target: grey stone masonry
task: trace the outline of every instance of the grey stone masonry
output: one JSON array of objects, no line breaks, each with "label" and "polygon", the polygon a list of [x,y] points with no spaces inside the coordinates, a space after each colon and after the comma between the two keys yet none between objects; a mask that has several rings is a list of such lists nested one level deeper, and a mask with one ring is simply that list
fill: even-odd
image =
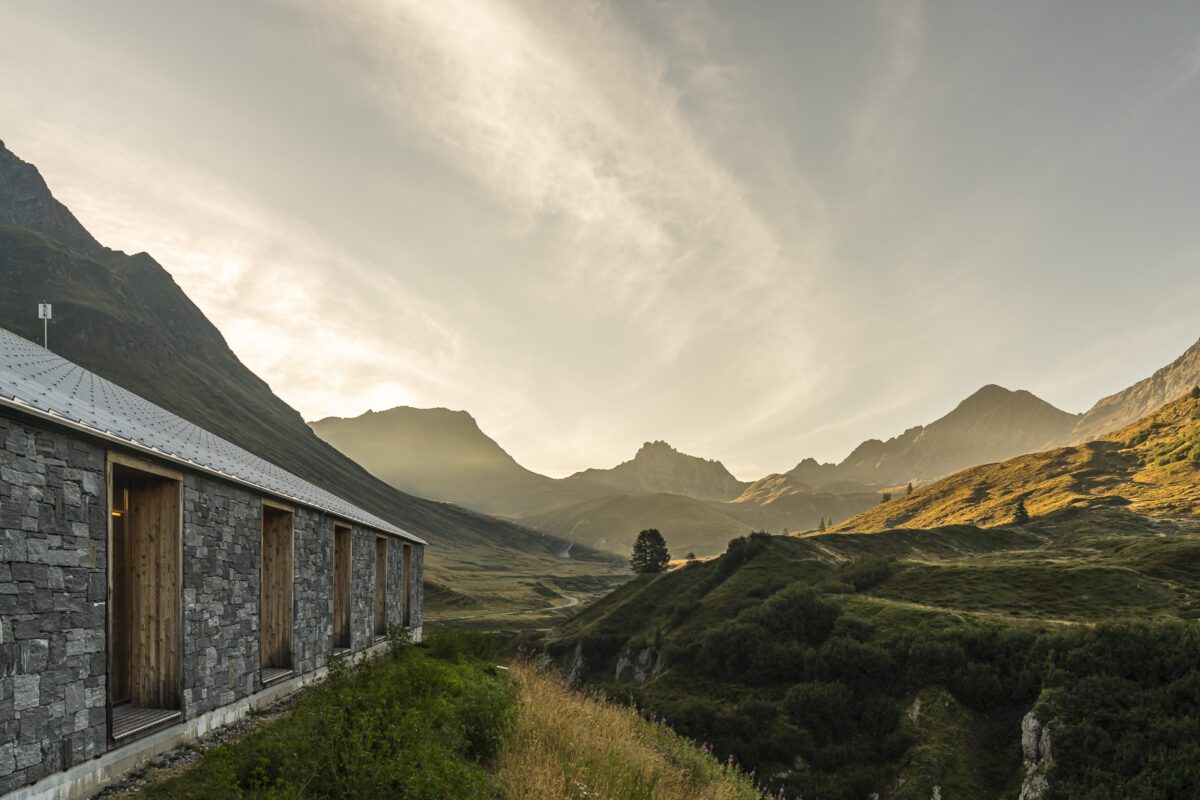
[{"label": "grey stone masonry", "polygon": [[241,699],[261,688],[259,636],[261,509],[261,496],[239,487],[190,473],[184,473],[183,584],[184,631],[183,642],[183,684],[184,716],[190,718]]},{"label": "grey stone masonry", "polygon": [[387,576],[386,617],[388,625],[401,625],[403,621],[402,579],[403,549],[404,542],[393,537],[389,537],[388,545]]},{"label": "grey stone masonry", "polygon": [[297,673],[307,672],[325,666],[332,648],[333,630],[333,549],[334,520],[326,514],[305,508],[297,508],[294,520],[294,590],[293,666]]},{"label": "grey stone masonry", "polygon": [[[404,607],[403,586],[403,549],[405,542],[392,537],[389,541],[388,564],[387,616],[389,623],[402,624]],[[411,608],[410,627],[419,628],[422,622],[421,609],[423,590],[423,546],[412,543],[412,561],[408,602]]]},{"label": "grey stone masonry", "polygon": [[14,417],[0,416],[0,795],[105,752],[107,739],[105,626],[107,498],[104,449],[73,436]]},{"label": "grey stone masonry", "polygon": [[410,624],[412,628],[417,629],[421,628],[423,624],[423,567],[424,545],[412,544],[413,552],[411,570],[411,584],[409,590],[409,599],[411,611],[410,616]]},{"label": "grey stone masonry", "polygon": [[[116,749],[109,741],[107,609],[108,589],[108,505],[106,471],[108,448],[102,440],[0,408],[0,796]],[[182,471],[182,711],[185,721],[234,704],[262,689],[261,654],[262,523],[263,493],[162,458],[164,464]],[[332,647],[334,516],[306,506],[295,506],[293,518],[293,596],[292,667],[299,675],[325,667]],[[375,529],[352,525],[351,590],[351,646],[356,652],[374,643]],[[388,535],[387,621],[402,622],[402,539]],[[414,543],[410,595],[414,628],[421,622],[423,547]]]},{"label": "grey stone masonry", "polygon": [[371,646],[374,640],[374,584],[375,532],[355,524],[352,535],[351,581],[351,649],[356,650]]}]

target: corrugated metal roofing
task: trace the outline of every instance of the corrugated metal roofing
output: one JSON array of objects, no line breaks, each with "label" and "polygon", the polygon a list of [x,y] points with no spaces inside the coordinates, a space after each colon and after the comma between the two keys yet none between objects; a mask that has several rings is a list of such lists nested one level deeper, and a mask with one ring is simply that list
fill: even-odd
[{"label": "corrugated metal roofing", "polygon": [[0,327],[0,400],[43,416],[69,421],[107,438],[117,439],[137,449],[189,466],[213,472],[281,497],[423,543],[419,538],[261,458],[177,416],[91,372]]}]

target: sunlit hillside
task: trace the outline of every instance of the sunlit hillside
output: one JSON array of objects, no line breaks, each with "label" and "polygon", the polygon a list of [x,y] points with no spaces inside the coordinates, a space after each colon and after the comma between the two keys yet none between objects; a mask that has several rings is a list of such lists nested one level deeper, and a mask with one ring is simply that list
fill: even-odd
[{"label": "sunlit hillside", "polygon": [[871,509],[836,527],[838,531],[868,532],[900,527],[928,527],[953,524],[996,525],[1012,521],[1021,500],[1030,515],[1042,515],[1064,508],[1124,507],[1138,513],[1156,516],[1200,516],[1200,391],[1193,390],[1151,415],[1093,442],[1026,455],[998,463],[970,468]]}]

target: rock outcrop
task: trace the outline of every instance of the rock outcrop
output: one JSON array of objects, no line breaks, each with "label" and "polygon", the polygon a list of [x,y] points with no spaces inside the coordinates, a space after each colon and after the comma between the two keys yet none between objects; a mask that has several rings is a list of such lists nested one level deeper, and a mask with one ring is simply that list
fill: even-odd
[{"label": "rock outcrop", "polygon": [[632,670],[632,679],[637,685],[641,686],[659,676],[664,668],[663,654],[661,650],[655,655],[654,648],[646,647],[639,652],[635,661],[631,650],[627,649],[623,651],[617,662],[614,681],[620,682],[624,673]]},{"label": "rock outcrop", "polygon": [[1025,769],[1025,775],[1018,800],[1039,800],[1045,793],[1048,787],[1046,773],[1053,762],[1050,730],[1048,725],[1043,725],[1036,717],[1032,710],[1022,720],[1021,742]]}]

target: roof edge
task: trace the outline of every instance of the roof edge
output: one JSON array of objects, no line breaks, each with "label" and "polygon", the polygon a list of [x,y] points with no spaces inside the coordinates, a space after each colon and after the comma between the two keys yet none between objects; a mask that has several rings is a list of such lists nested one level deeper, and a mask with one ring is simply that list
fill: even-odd
[{"label": "roof edge", "polygon": [[350,515],[339,513],[293,496],[266,488],[247,480],[134,441],[74,421],[55,413],[41,409],[16,399],[0,395],[0,406],[79,432],[91,437],[132,449],[141,454],[173,463],[195,472],[199,472],[252,490],[256,493],[284,499],[303,507],[320,511],[334,517],[351,521],[379,532],[400,537],[425,547],[428,542],[394,525],[392,529],[383,528],[372,522]]}]

